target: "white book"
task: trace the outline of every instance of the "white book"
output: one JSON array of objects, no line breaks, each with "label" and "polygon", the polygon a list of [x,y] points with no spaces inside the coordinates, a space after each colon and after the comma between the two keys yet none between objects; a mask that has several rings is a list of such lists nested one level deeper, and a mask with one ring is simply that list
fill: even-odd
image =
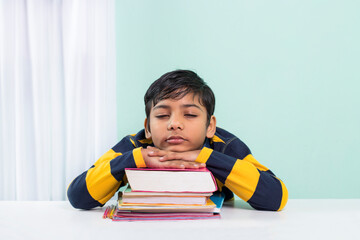
[{"label": "white book", "polygon": [[137,168],[133,168],[129,169],[124,169],[130,186],[133,192],[170,192],[177,193],[181,192],[188,193],[211,193],[217,190],[216,182],[211,172],[205,168],[201,169],[159,169]]}]

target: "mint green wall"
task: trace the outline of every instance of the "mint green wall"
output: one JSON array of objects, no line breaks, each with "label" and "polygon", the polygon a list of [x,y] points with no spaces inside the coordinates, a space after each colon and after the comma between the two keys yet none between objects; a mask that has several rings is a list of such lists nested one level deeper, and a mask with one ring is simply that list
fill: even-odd
[{"label": "mint green wall", "polygon": [[117,2],[116,10],[117,46],[119,138],[128,133],[134,133],[143,126],[144,113],[143,96],[150,83],[166,72],[179,68],[195,70],[213,89],[217,97],[216,113],[218,124],[239,136],[251,149],[254,155],[259,161],[273,170],[287,184],[290,198],[360,198],[360,181],[357,175],[360,168],[360,26],[360,1],[312,1],[232,1],[228,0],[210,1],[129,0]]}]

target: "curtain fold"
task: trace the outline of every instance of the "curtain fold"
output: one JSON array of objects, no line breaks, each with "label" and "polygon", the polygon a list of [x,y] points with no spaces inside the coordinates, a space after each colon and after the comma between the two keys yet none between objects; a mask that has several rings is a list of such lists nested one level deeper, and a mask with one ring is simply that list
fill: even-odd
[{"label": "curtain fold", "polygon": [[116,67],[114,1],[50,1],[46,0],[30,1],[8,1],[0,0],[0,161],[1,172],[0,200],[66,200],[66,188],[73,178],[88,168],[117,141],[116,118]]}]

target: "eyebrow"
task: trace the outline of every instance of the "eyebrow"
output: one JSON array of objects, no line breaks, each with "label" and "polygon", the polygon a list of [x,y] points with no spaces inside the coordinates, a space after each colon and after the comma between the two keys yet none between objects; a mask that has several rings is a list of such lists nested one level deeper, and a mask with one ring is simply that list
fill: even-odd
[{"label": "eyebrow", "polygon": [[[163,104],[159,105],[156,105],[153,109],[153,110],[160,109],[168,109],[172,108],[168,105]],[[198,105],[194,104],[185,104],[180,106],[182,107],[180,108],[188,108],[193,107],[197,108],[202,111],[203,111]]]}]

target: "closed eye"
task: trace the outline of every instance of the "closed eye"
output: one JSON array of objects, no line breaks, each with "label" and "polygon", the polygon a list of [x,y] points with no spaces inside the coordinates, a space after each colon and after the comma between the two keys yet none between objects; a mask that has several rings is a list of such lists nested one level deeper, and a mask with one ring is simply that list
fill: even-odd
[{"label": "closed eye", "polygon": [[191,117],[189,118],[197,117],[197,115],[191,114],[185,114],[186,117]]},{"label": "closed eye", "polygon": [[168,115],[159,115],[155,116],[155,117],[160,119],[165,118],[170,116]]}]

